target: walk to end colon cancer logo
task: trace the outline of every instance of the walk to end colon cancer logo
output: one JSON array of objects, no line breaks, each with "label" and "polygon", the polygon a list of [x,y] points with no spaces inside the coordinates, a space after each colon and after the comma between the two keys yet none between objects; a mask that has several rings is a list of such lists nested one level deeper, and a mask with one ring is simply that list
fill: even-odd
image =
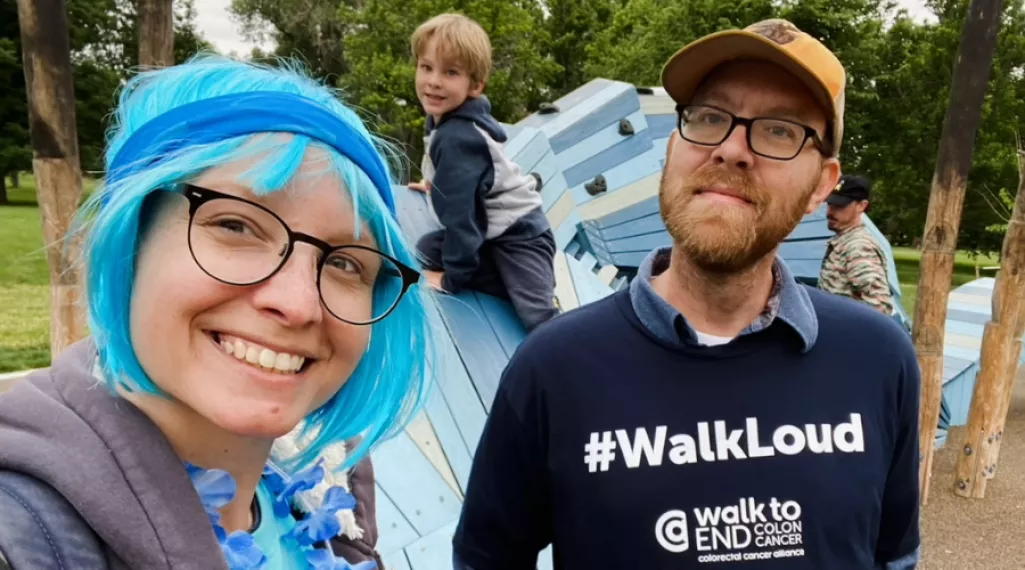
[{"label": "walk to end colon cancer logo", "polygon": [[770,559],[804,557],[802,510],[799,502],[791,500],[782,501],[775,497],[763,502],[751,497],[741,499],[735,504],[692,508],[689,512],[685,510],[671,510],[661,515],[655,525],[655,537],[661,547],[672,553],[696,552],[698,563],[749,562]]}]

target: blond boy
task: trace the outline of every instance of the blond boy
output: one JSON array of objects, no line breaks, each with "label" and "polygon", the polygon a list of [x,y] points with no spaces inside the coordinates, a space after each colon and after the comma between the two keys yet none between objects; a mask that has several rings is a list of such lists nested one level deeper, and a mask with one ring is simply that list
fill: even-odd
[{"label": "blond boy", "polygon": [[416,188],[428,192],[431,210],[444,229],[425,234],[416,245],[425,262],[429,281],[437,288],[453,294],[470,288],[509,300],[529,332],[558,313],[554,301],[554,256],[556,247],[552,230],[543,211],[538,179],[522,170],[505,155],[503,145],[508,139],[503,127],[491,116],[491,106],[483,92],[491,70],[491,44],[485,31],[473,20],[458,14],[441,14],[422,24],[410,39],[417,68],[415,85],[418,98],[427,115],[427,144],[422,168],[425,182]]}]

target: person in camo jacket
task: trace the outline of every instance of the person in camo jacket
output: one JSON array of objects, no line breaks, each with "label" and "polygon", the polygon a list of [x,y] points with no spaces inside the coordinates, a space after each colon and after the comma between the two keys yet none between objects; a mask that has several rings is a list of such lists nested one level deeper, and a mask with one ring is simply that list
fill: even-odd
[{"label": "person in camo jacket", "polygon": [[844,177],[826,200],[828,206],[827,221],[829,229],[837,234],[828,243],[819,279],[819,287],[826,291],[864,302],[887,315],[893,315],[894,303],[887,276],[886,259],[881,247],[862,222],[862,214],[868,210],[871,184],[865,177],[849,175]]}]

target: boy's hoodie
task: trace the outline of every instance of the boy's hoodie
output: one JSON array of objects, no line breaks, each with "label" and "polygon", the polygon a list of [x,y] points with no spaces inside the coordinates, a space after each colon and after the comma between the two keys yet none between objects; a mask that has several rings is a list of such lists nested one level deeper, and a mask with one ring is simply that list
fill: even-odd
[{"label": "boy's hoodie", "polygon": [[506,156],[503,147],[508,138],[502,127],[491,115],[491,105],[487,98],[483,96],[465,101],[461,106],[444,116],[437,125],[430,115],[427,120],[427,146],[422,167],[424,177],[430,184],[430,201],[435,218],[445,229],[442,257],[445,275],[442,285],[446,291],[456,294],[467,284],[480,263],[480,249],[484,242],[501,236],[503,240],[528,239],[536,237],[551,228],[542,208],[542,199],[533,176],[523,173],[519,166]]}]

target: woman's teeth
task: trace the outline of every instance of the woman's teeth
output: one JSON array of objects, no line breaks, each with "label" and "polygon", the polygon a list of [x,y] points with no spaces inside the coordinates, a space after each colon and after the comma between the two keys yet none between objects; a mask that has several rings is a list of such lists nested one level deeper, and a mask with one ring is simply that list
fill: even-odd
[{"label": "woman's teeth", "polygon": [[228,354],[243,362],[254,366],[263,370],[287,374],[293,374],[300,370],[305,362],[305,358],[300,356],[282,352],[277,352],[254,343],[225,335],[219,335],[219,341],[223,350]]}]

